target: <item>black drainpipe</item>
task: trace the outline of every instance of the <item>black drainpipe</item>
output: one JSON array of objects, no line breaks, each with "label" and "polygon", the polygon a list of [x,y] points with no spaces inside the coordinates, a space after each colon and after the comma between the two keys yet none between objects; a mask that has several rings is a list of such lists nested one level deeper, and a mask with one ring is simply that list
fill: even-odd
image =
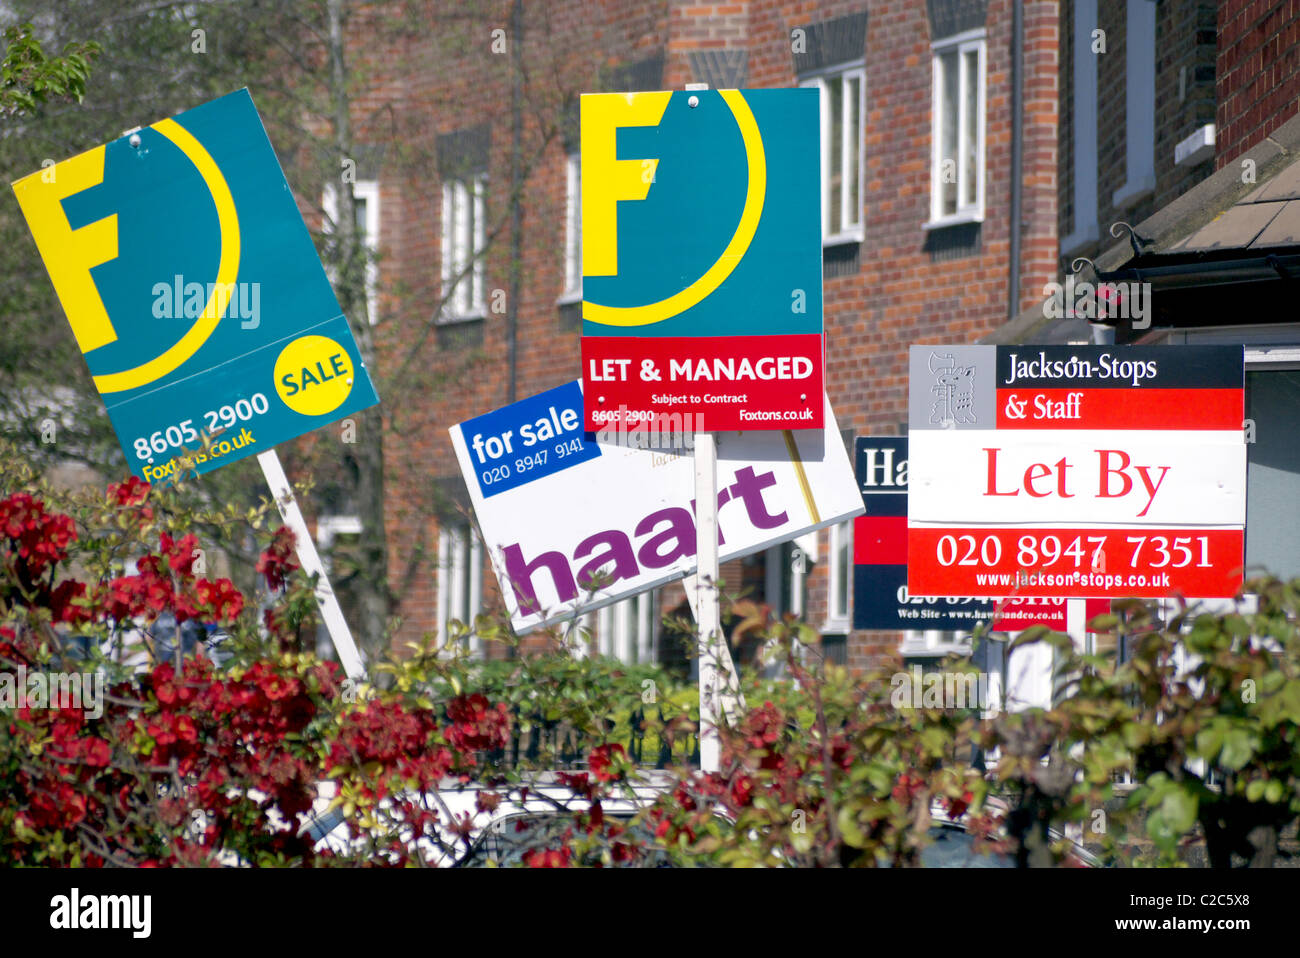
[{"label": "black drainpipe", "polygon": [[1010,208],[1008,299],[1008,319],[1013,319],[1019,314],[1020,286],[1021,232],[1023,127],[1023,46],[1024,40],[1023,3],[1019,0],[1013,0],[1012,65],[1012,97],[1011,101],[1012,121]]}]

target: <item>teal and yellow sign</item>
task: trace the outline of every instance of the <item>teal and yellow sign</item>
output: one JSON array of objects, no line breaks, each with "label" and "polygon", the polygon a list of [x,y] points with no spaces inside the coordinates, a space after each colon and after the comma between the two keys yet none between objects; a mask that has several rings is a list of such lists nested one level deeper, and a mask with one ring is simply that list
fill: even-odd
[{"label": "teal and yellow sign", "polygon": [[588,429],[648,422],[668,415],[690,415],[695,431],[812,428],[822,426],[823,349],[820,112],[817,89],[596,93],[581,98],[581,201],[583,236],[583,337],[584,415]]},{"label": "teal and yellow sign", "polygon": [[378,398],[248,91],[240,90],[20,179],[12,186],[134,474],[153,482],[168,482],[180,467],[204,473],[376,404]]}]

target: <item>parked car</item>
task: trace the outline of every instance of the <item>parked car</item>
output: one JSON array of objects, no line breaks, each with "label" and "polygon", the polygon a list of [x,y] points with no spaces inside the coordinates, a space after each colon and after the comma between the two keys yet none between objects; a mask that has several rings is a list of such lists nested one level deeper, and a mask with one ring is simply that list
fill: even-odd
[{"label": "parked car", "polygon": [[[439,867],[510,867],[523,864],[529,852],[583,846],[572,864],[623,867],[672,867],[675,863],[667,852],[655,848],[650,829],[637,817],[677,783],[671,772],[646,770],[614,796],[601,801],[603,819],[627,830],[630,841],[620,842],[619,836],[590,843],[581,841],[574,815],[590,811],[590,802],[563,782],[561,772],[537,773],[508,788],[448,780],[438,791],[421,796],[426,807],[440,810],[442,827],[436,837],[424,836],[413,842],[410,833],[403,838],[427,865]],[[920,851],[920,865],[932,868],[1015,868],[1014,855],[982,847],[970,827],[970,815],[951,816],[940,801],[931,804],[930,842]],[[335,783],[324,781],[313,812],[305,816],[304,830],[314,838],[316,851],[332,850],[339,854],[367,854],[367,840],[349,836],[342,810],[333,806]],[[1104,863],[1077,843],[1071,842],[1067,862],[1077,867],[1103,867]],[[480,809],[479,796],[488,791],[501,798],[491,810]],[[1009,810],[1004,802],[993,798],[986,807],[999,819]],[[1048,835],[1054,843],[1065,839],[1062,833],[1052,828]],[[447,826],[452,819],[465,823],[459,830]],[[784,862],[778,858],[771,863],[779,868]],[[391,811],[391,801],[380,805]]]},{"label": "parked car", "polygon": [[[1016,868],[1014,854],[977,848],[978,840],[967,826],[968,814],[952,817],[940,801],[931,805],[930,843],[921,850],[921,863],[923,867],[938,868]],[[1068,864],[1078,867],[1103,867],[1104,863],[1078,843],[1071,841],[1067,854]],[[1007,806],[994,798],[987,806],[999,819],[1006,814]],[[1064,840],[1065,836],[1056,829],[1049,829],[1049,837],[1053,843]]]},{"label": "parked car", "polygon": [[[402,836],[424,863],[439,867],[495,867],[519,864],[530,850],[556,849],[562,842],[565,831],[575,826],[575,815],[591,811],[591,801],[564,783],[561,772],[533,774],[506,788],[449,780],[436,791],[418,797],[426,808],[438,810],[440,825],[436,835]],[[644,771],[632,781],[616,788],[615,795],[601,801],[601,815],[619,828],[632,828],[635,839],[648,840],[650,835],[633,819],[676,783],[670,772]],[[349,836],[342,810],[334,806],[335,783],[322,781],[318,800],[302,828],[316,840],[316,851],[331,850],[338,854],[366,854],[368,840]],[[616,861],[615,838],[588,852],[578,864],[602,864],[660,867],[668,865],[668,856],[663,852],[634,855]],[[394,814],[394,804],[389,800],[380,804],[385,815]],[[492,793],[493,800],[480,802],[483,793]]]}]

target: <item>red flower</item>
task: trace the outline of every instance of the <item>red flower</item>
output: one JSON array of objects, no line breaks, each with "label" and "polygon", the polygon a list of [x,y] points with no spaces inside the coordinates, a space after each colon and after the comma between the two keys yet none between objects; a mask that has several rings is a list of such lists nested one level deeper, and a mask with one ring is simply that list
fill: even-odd
[{"label": "red flower", "polygon": [[107,488],[107,499],[120,508],[133,512],[138,522],[143,525],[153,520],[154,514],[152,507],[146,504],[151,488],[150,484],[132,476],[120,484],[110,484]]},{"label": "red flower", "polygon": [[955,819],[960,818],[966,811],[973,800],[973,793],[969,790],[965,790],[960,798],[950,799],[947,803],[947,809],[950,816]]},{"label": "red flower", "polygon": [[732,784],[730,796],[733,805],[738,808],[746,807],[752,802],[754,794],[754,782],[748,775],[739,775]]},{"label": "red flower", "polygon": [[195,587],[195,592],[199,607],[212,617],[215,622],[233,622],[243,610],[244,598],[229,579],[223,578],[214,582],[204,579],[199,579]]},{"label": "red flower", "polygon": [[93,610],[86,606],[73,604],[73,599],[84,598],[87,592],[86,584],[76,580],[68,579],[63,581],[51,592],[49,602],[51,612],[55,621],[74,625],[89,622],[93,619]]},{"label": "red flower", "polygon": [[0,501],[0,533],[12,542],[11,548],[17,559],[19,577],[30,586],[50,565],[67,559],[69,545],[77,539],[74,521],[68,515],[47,513],[43,502],[26,493],[16,493]]},{"label": "red flower", "polygon": [[165,662],[155,666],[151,676],[152,685],[155,696],[161,704],[170,705],[177,700],[177,686],[174,681],[175,673],[173,666],[169,663]]},{"label": "red flower", "polygon": [[193,565],[196,559],[195,553],[199,547],[199,542],[196,536],[191,533],[186,534],[179,541],[174,541],[169,533],[164,531],[160,535],[160,550],[167,557],[167,561],[171,569],[178,574],[185,577],[193,576]]},{"label": "red flower", "polygon": [[82,749],[82,760],[87,764],[94,767],[107,767],[110,761],[112,752],[109,742],[101,738],[92,737],[84,740],[85,744]]},{"label": "red flower", "polygon": [[172,727],[175,734],[179,740],[189,743],[197,742],[198,730],[190,716],[182,714],[177,716],[172,723]]},{"label": "red flower", "polygon": [[913,801],[924,785],[924,778],[905,773],[900,775],[891,794],[898,802],[907,803]]},{"label": "red flower", "polygon": [[108,498],[120,506],[138,505],[146,501],[151,489],[151,484],[132,476],[120,484],[110,484],[107,488]]},{"label": "red flower", "polygon": [[572,773],[560,772],[557,777],[561,785],[565,786],[579,796],[590,799],[594,796],[595,786],[586,772]]},{"label": "red flower", "polygon": [[454,723],[444,731],[448,742],[459,751],[466,753],[503,748],[509,739],[509,714],[504,702],[492,707],[484,695],[477,693],[470,695],[459,695],[447,704],[447,716]]},{"label": "red flower", "polygon": [[588,766],[597,780],[601,782],[608,782],[618,780],[624,777],[625,771],[622,766],[624,762],[619,762],[619,767],[615,767],[615,757],[621,760],[625,760],[626,756],[623,748],[619,743],[601,745],[594,748],[589,755]]},{"label": "red flower", "polygon": [[614,842],[611,846],[611,852],[613,861],[620,864],[634,861],[638,858],[640,853],[638,848],[631,844],[623,842]]},{"label": "red flower", "polygon": [[300,567],[293,557],[295,538],[292,530],[283,525],[277,529],[269,546],[262,552],[255,570],[266,577],[269,588],[276,590],[283,588],[289,575]]},{"label": "red flower", "polygon": [[523,857],[523,862],[527,867],[536,868],[565,868],[570,867],[570,851],[565,848],[556,850],[528,850]]},{"label": "red flower", "polygon": [[277,674],[269,674],[262,677],[258,683],[259,687],[268,700],[273,701],[281,700],[297,693],[300,685],[296,679],[289,679]]}]

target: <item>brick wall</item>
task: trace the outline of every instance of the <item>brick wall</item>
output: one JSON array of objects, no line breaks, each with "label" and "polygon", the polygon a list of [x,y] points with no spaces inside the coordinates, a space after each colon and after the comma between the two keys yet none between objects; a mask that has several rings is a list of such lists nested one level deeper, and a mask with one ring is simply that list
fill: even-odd
[{"label": "brick wall", "polygon": [[[1097,184],[1099,242],[1074,252],[1091,256],[1114,242],[1107,229],[1118,220],[1136,224],[1187,191],[1214,171],[1211,159],[1195,165],[1175,165],[1175,146],[1202,126],[1215,121],[1215,4],[1204,0],[1163,0],[1156,6],[1155,70],[1154,191],[1123,210],[1114,206],[1113,194],[1126,184],[1127,117],[1126,94],[1128,88],[1126,0],[1099,0],[1096,28],[1103,31],[1104,51],[1091,54],[1097,58],[1098,135]],[[1062,237],[1073,233],[1079,213],[1074,210],[1074,140],[1073,40],[1074,0],[1062,2],[1060,45],[1061,66],[1059,147],[1061,157],[1059,187]]]},{"label": "brick wall", "polygon": [[1217,60],[1218,86],[1216,164],[1220,169],[1265,138],[1274,129],[1295,115],[1300,92],[1300,3],[1295,0],[1225,0],[1218,5],[1218,43]]},{"label": "brick wall", "polygon": [[1216,33],[1216,4],[1203,0],[1167,0],[1159,5],[1157,17],[1156,54],[1155,150],[1156,176],[1155,209],[1163,207],[1213,173],[1214,165],[1212,158],[1194,165],[1175,166],[1175,146],[1203,126],[1216,122],[1215,85],[1217,40]]},{"label": "brick wall", "polygon": [[[531,163],[524,193],[524,245],[518,341],[518,396],[526,396],[578,376],[578,325],[556,301],[562,291],[565,152],[560,134],[571,93],[594,90],[618,68],[662,57],[662,84],[669,88],[739,76],[752,87],[791,86],[798,81],[790,31],[868,12],[862,56],[866,65],[864,243],[844,256],[825,284],[828,389],[843,429],[896,435],[907,416],[906,349],[912,343],[972,342],[1030,303],[1057,269],[1060,4],[1046,0],[1026,5],[1023,200],[1020,301],[1009,305],[1011,0],[987,3],[986,213],[982,224],[929,232],[931,121],[931,12],[945,3],[760,0],[729,2],[556,2],[527,6],[525,57],[533,84],[525,113],[525,153]],[[429,324],[438,295],[440,187],[436,173],[436,136],[486,121],[490,127],[489,231],[507,218],[510,56],[491,52],[491,29],[510,25],[488,5],[487,13],[393,36],[359,35],[357,43],[383,70],[384,80],[357,105],[358,137],[384,146],[381,277],[389,295],[380,332],[379,385],[391,431],[388,452],[394,587],[401,590],[402,643],[436,625],[437,478],[458,482],[447,427],[505,402],[505,316],[493,313],[454,336]],[[861,669],[897,651],[898,635],[855,632],[848,642],[849,665]],[[487,256],[486,288],[508,288],[510,258],[504,232]],[[824,559],[808,579],[809,622],[824,622],[827,585]],[[403,363],[410,364],[411,384],[390,382]],[[495,594],[493,576],[484,573],[485,596]],[[681,599],[676,589],[664,591],[665,605]]]}]

